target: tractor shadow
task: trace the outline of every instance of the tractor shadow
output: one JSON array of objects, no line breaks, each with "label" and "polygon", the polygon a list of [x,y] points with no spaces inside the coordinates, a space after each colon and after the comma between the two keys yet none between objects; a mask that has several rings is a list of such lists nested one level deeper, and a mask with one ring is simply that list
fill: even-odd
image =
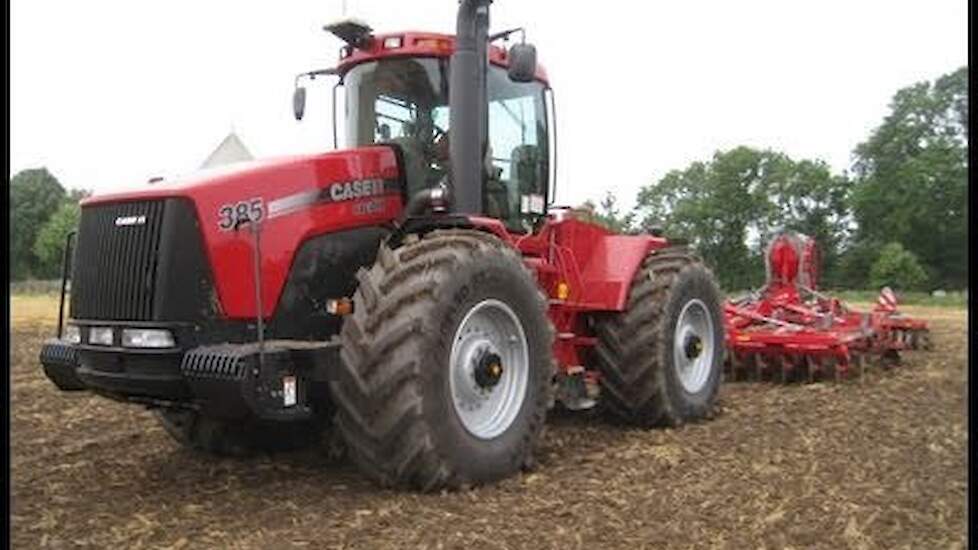
[{"label": "tractor shadow", "polygon": [[180,447],[168,441],[168,451],[145,457],[142,464],[151,479],[165,484],[167,493],[206,495],[223,498],[230,495],[243,499],[252,498],[262,499],[278,493],[300,494],[313,488],[322,492],[338,492],[374,493],[382,491],[363,477],[345,453],[340,454],[324,440],[323,444],[304,450],[262,453],[246,457],[216,457]]},{"label": "tractor shadow", "polygon": [[[139,484],[139,491],[176,504],[192,495],[195,500],[216,503],[222,499],[232,497],[237,500],[266,499],[275,494],[288,494],[292,498],[300,498],[304,495],[389,495],[391,490],[378,487],[361,473],[345,451],[327,434],[320,445],[305,450],[265,453],[239,458],[216,457],[180,447],[168,440],[160,441],[155,452],[144,455],[139,461],[144,474],[141,479],[134,479],[132,490]],[[548,413],[547,420],[536,455],[536,471],[544,471],[551,466],[573,462],[582,455],[609,452],[629,434],[643,431],[614,424],[598,411],[570,411],[558,405]]]}]

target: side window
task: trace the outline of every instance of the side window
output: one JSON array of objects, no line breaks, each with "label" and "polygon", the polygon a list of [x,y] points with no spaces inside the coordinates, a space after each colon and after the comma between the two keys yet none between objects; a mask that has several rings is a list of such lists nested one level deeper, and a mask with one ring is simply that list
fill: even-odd
[{"label": "side window", "polygon": [[545,211],[547,180],[547,149],[548,141],[542,86],[536,83],[512,83],[504,72],[492,70],[489,84],[488,124],[490,173],[486,186],[485,204],[488,215],[501,219],[512,230],[531,230],[534,223]]}]

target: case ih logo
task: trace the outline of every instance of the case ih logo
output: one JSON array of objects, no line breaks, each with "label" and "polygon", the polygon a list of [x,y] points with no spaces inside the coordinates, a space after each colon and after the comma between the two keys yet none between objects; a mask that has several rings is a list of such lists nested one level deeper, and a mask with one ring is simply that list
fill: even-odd
[{"label": "case ih logo", "polygon": [[329,187],[330,198],[335,202],[377,195],[385,193],[385,182],[381,179],[366,179],[351,182],[335,183]]},{"label": "case ih logo", "polygon": [[117,227],[125,226],[144,225],[147,219],[145,215],[139,215],[137,216],[127,216],[117,217],[114,222]]},{"label": "case ih logo", "polygon": [[[269,219],[284,215],[317,205],[335,203],[375,197],[383,195],[400,193],[400,185],[397,179],[385,179],[373,178],[333,183],[323,188],[316,188],[279,198],[270,202],[268,209]],[[378,212],[376,205],[369,207],[357,207],[353,210],[355,215],[362,215]]]}]

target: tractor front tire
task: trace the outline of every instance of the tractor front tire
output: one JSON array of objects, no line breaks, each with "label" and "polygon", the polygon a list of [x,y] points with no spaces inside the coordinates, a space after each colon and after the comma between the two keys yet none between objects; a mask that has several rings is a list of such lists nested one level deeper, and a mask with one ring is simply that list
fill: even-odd
[{"label": "tractor front tire", "polygon": [[653,252],[643,262],[633,279],[624,312],[595,316],[593,324],[598,339],[592,357],[601,374],[601,405],[613,417],[628,424],[642,427],[677,426],[709,416],[712,412],[720,383],[725,351],[722,299],[712,272],[684,247],[670,247]]},{"label": "tractor front tire", "polygon": [[296,450],[321,444],[325,430],[325,421],[318,418],[306,421],[288,422],[263,422],[255,418],[239,419],[226,419],[209,416],[193,410],[171,409],[158,409],[156,413],[157,419],[170,437],[186,448],[219,456],[234,457],[244,457],[256,454]]},{"label": "tractor front tire", "polygon": [[359,273],[353,313],[345,317],[341,333],[341,368],[330,384],[337,411],[335,422],[350,456],[363,473],[382,486],[425,491],[462,488],[496,481],[530,466],[545,419],[553,374],[553,331],[546,313],[546,301],[517,252],[492,235],[470,230],[442,230],[411,238],[395,250],[382,243],[375,266]]}]

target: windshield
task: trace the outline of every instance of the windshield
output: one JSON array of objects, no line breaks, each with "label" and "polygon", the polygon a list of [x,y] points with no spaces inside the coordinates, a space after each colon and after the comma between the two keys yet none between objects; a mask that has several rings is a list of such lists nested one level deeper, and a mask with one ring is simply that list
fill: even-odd
[{"label": "windshield", "polygon": [[[448,58],[388,58],[357,65],[348,71],[343,82],[346,94],[346,143],[353,147],[386,143],[398,145],[410,197],[422,189],[436,185],[443,179],[449,168]],[[510,80],[504,68],[490,66],[487,82],[488,106],[488,137],[484,186],[485,214],[503,220],[512,230],[526,230],[544,213],[548,178],[548,123],[545,110],[544,85],[538,82],[517,83]]]}]

